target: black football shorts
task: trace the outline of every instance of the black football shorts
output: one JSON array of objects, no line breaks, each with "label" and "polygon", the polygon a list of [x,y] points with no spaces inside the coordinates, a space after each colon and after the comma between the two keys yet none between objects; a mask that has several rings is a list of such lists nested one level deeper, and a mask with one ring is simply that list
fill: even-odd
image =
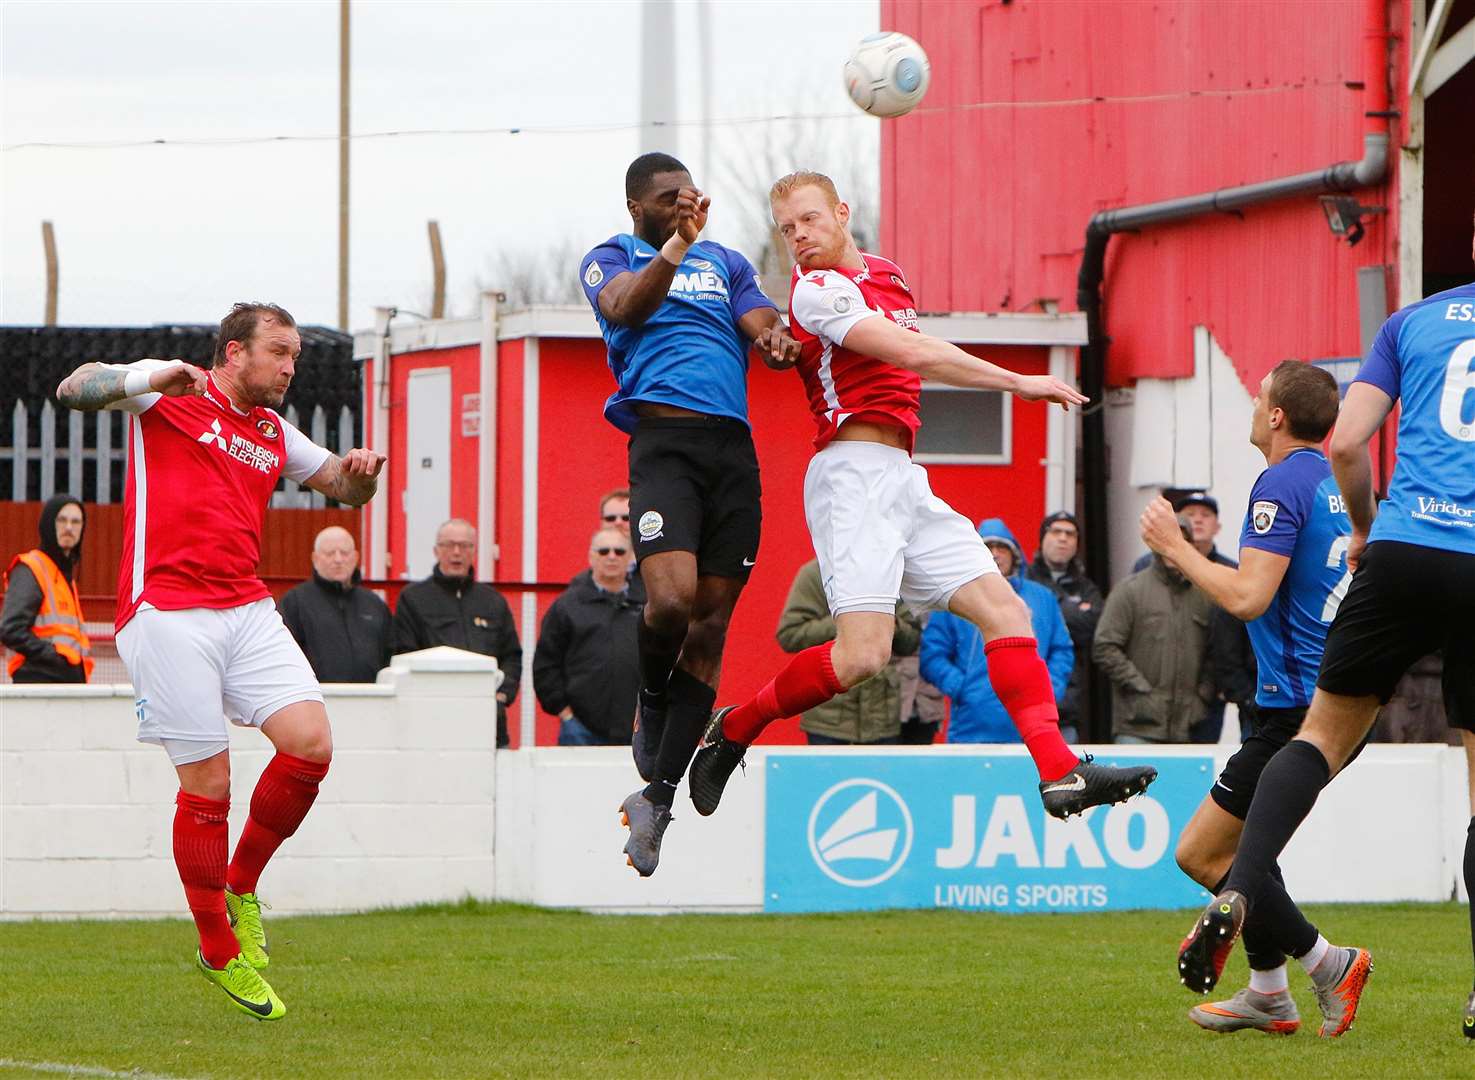
[{"label": "black football shorts", "polygon": [[629,441],[631,535],[637,560],[666,551],[686,551],[696,554],[698,575],[747,579],[756,562],[761,532],[761,486],[755,449],[749,428],[738,420],[716,417],[641,417]]},{"label": "black football shorts", "polygon": [[1475,731],[1475,555],[1392,541],[1376,541],[1367,547],[1329,630],[1317,688],[1345,696],[1376,696],[1385,704],[1391,697],[1397,683],[1414,661],[1441,648],[1444,652],[1443,693],[1450,726]]}]

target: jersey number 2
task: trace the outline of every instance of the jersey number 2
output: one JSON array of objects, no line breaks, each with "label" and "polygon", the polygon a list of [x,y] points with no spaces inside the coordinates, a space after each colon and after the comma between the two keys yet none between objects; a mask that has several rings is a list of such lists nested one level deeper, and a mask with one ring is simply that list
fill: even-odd
[{"label": "jersey number 2", "polygon": [[[1329,623],[1333,620],[1348,589],[1354,573],[1349,567],[1327,596],[1321,615],[1321,622]],[[1332,542],[1326,560],[1326,568],[1335,569],[1344,562],[1351,540],[1351,536],[1338,536]]]},{"label": "jersey number 2", "polygon": [[1440,403],[1439,416],[1441,426],[1451,437],[1464,442],[1475,442],[1475,422],[1464,421],[1463,417],[1466,395],[1475,389],[1475,368],[1471,365],[1475,357],[1475,339],[1469,339],[1457,346],[1449,359]]}]

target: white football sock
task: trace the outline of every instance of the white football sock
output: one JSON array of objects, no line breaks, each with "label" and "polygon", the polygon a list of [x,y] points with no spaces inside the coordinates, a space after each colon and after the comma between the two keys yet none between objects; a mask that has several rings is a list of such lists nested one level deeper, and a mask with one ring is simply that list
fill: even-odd
[{"label": "white football sock", "polygon": [[1254,969],[1250,970],[1249,986],[1251,990],[1261,994],[1271,995],[1288,991],[1288,983],[1287,970],[1284,963],[1275,968],[1263,971]]},{"label": "white football sock", "polygon": [[1316,942],[1308,952],[1299,958],[1299,961],[1309,976],[1326,956],[1331,944],[1323,936],[1318,934]]}]

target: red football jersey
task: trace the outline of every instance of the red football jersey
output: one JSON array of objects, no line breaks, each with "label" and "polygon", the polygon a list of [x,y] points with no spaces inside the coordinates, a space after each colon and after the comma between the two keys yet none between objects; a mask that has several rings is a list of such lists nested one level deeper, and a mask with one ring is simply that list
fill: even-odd
[{"label": "red football jersey", "polygon": [[803,347],[798,365],[818,428],[814,446],[824,448],[847,419],[856,418],[902,427],[907,433],[909,451],[919,425],[920,376],[914,372],[842,347],[845,336],[857,322],[879,313],[904,328],[918,331],[915,302],[899,267],[878,255],[862,254],[866,269],[837,268],[802,272],[796,266],[791,286],[790,313],[791,332]]},{"label": "red football jersey", "polygon": [[[211,379],[204,397],[166,397],[156,392],[122,400],[110,407],[129,412],[129,456],[124,498],[124,530],[115,626],[120,630],[144,602],[162,610],[236,607],[271,595],[257,573],[264,514],[280,474],[300,482],[312,476],[330,455],[269,408],[257,407],[242,413]],[[169,365],[165,361],[143,360],[119,369],[152,371]]]}]

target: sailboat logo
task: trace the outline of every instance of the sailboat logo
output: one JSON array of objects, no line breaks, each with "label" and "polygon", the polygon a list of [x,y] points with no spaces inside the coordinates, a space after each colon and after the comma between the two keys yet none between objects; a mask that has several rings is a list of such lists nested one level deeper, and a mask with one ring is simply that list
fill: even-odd
[{"label": "sailboat logo", "polygon": [[808,845],[818,868],[833,880],[850,887],[868,887],[889,879],[903,866],[912,848],[914,829],[910,811],[896,790],[875,779],[857,778],[836,783],[821,795],[809,816]]}]

